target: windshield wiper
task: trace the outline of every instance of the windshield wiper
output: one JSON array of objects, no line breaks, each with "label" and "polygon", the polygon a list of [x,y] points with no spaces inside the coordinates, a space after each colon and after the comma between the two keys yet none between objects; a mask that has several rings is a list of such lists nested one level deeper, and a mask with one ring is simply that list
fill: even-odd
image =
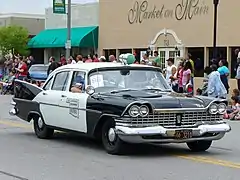
[{"label": "windshield wiper", "polygon": [[136,91],[136,89],[122,89],[118,90],[113,90],[109,92],[113,94],[116,93],[124,92],[131,91]]},{"label": "windshield wiper", "polygon": [[147,90],[152,91],[156,91],[167,92],[171,92],[171,90],[169,89],[153,88],[144,88],[146,89],[140,89],[144,91],[149,91]]}]

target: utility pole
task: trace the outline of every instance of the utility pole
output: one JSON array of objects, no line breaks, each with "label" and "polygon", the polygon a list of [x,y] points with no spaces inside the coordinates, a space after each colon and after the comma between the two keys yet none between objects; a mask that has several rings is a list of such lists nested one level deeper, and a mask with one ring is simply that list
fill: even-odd
[{"label": "utility pole", "polygon": [[67,60],[70,56],[71,48],[71,0],[68,0],[68,5],[67,10],[68,8],[67,17],[67,38],[65,47],[66,49],[66,58]]}]

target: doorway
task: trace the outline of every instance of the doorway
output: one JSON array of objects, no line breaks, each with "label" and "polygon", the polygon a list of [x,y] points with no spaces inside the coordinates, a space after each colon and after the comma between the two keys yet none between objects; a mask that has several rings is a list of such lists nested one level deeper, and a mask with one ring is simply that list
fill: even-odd
[{"label": "doorway", "polygon": [[161,61],[161,68],[163,69],[167,67],[167,62],[166,60],[170,58],[173,58],[175,61],[175,65],[176,63],[176,59],[177,55],[176,57],[176,52],[175,48],[159,48],[158,50],[160,59]]}]

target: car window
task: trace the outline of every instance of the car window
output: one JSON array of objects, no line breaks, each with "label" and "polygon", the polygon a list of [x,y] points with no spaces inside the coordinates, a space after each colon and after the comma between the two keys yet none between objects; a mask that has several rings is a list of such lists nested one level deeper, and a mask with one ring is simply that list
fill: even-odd
[{"label": "car window", "polygon": [[85,86],[85,72],[81,71],[75,71],[74,73],[73,71],[73,76],[71,82],[70,88],[69,91],[74,92],[84,92]]},{"label": "car window", "polygon": [[67,87],[68,79],[69,81],[69,73],[71,72],[67,71],[65,71],[63,72],[57,73],[55,76],[55,77],[52,88],[50,89],[60,91],[65,91]]},{"label": "car window", "polygon": [[43,88],[45,90],[50,90],[53,79],[53,77],[51,77],[48,81],[48,83],[47,81]]}]

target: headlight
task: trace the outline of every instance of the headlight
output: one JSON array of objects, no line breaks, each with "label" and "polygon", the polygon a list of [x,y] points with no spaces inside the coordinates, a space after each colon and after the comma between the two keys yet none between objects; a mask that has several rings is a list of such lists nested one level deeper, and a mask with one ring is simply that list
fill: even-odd
[{"label": "headlight", "polygon": [[133,105],[129,110],[130,111],[128,111],[130,116],[132,117],[136,117],[140,115],[140,109],[137,105]]},{"label": "headlight", "polygon": [[224,114],[227,108],[226,104],[224,103],[220,103],[218,106],[218,111],[220,114]]},{"label": "headlight", "polygon": [[217,104],[213,104],[211,105],[210,105],[209,109],[209,113],[212,114],[217,114],[218,112],[218,105]]},{"label": "headlight", "polygon": [[144,105],[140,106],[139,112],[140,110],[140,114],[142,117],[146,117],[149,113],[149,109],[148,106]]}]

